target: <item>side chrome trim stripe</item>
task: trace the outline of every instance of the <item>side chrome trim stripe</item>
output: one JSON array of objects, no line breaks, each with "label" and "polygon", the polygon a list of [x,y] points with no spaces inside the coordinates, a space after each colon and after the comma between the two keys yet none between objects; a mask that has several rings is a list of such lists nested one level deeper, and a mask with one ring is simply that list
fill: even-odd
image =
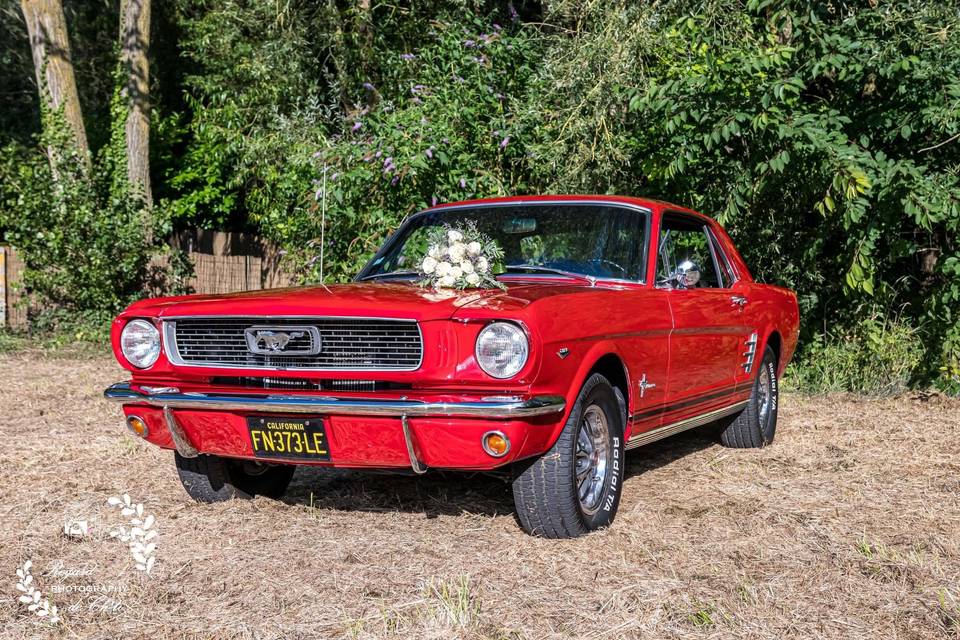
[{"label": "side chrome trim stripe", "polygon": [[636,412],[629,417],[630,422],[655,416],[661,413],[670,413],[688,407],[700,404],[726,396],[732,395],[736,393],[736,385],[731,386],[702,395],[678,401],[668,405],[655,407],[651,409]]},{"label": "side chrome trim stripe", "polygon": [[697,416],[641,433],[631,437],[626,444],[626,449],[630,450],[699,426],[705,425],[718,419],[735,413],[745,407],[750,400],[747,400]]}]

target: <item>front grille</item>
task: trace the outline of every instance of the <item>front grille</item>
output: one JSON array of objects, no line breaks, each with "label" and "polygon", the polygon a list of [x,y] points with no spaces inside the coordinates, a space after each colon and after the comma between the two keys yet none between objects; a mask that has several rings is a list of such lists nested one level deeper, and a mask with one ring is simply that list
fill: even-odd
[{"label": "front grille", "polygon": [[[418,369],[422,358],[422,338],[416,321],[399,320],[337,318],[184,318],[164,322],[165,341],[173,364],[263,369],[347,370],[379,370],[406,371]],[[294,353],[252,353],[245,333],[247,329],[284,331],[289,326],[290,337],[283,349]],[[319,337],[319,346],[313,343]]]}]

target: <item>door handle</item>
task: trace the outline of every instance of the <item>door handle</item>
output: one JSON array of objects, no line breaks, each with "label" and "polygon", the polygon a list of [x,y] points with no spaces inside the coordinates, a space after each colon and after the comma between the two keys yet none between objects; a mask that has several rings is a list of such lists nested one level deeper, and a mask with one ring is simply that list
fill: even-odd
[{"label": "door handle", "polygon": [[731,301],[732,305],[737,306],[741,309],[746,305],[748,301],[746,297],[740,296],[731,296]]}]

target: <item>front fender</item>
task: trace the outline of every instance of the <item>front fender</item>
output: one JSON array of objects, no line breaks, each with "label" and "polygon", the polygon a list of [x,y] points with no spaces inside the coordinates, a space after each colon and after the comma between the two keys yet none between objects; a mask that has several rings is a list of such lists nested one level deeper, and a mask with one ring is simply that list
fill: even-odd
[{"label": "front fender", "polygon": [[[566,400],[566,405],[562,419],[554,424],[548,440],[548,448],[553,446],[574,409],[577,398],[586,380],[600,359],[611,354],[617,356],[623,364],[624,359],[617,346],[613,341],[607,340],[593,342],[581,350],[573,346],[569,347],[570,351],[569,363],[559,368],[567,374],[563,376],[567,381],[565,390],[559,390]],[[627,383],[628,395],[625,399],[629,416],[632,397],[631,375],[625,363],[623,365]]]}]

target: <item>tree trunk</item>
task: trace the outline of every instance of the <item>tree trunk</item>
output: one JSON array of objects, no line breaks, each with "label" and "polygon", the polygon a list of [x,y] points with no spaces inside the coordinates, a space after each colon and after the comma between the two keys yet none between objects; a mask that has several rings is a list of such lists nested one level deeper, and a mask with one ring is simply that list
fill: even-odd
[{"label": "tree trunk", "polygon": [[61,0],[21,0],[21,8],[26,24],[29,36],[37,83],[41,101],[49,100],[48,106],[54,111],[62,108],[67,124],[71,129],[79,156],[88,170],[90,166],[90,155],[74,73],[71,57],[67,26]]},{"label": "tree trunk", "polygon": [[122,92],[128,107],[125,130],[128,182],[140,192],[148,206],[152,205],[149,158],[150,112],[148,49],[150,38],[150,24],[151,0],[121,0],[120,11],[121,67],[125,80]]}]

